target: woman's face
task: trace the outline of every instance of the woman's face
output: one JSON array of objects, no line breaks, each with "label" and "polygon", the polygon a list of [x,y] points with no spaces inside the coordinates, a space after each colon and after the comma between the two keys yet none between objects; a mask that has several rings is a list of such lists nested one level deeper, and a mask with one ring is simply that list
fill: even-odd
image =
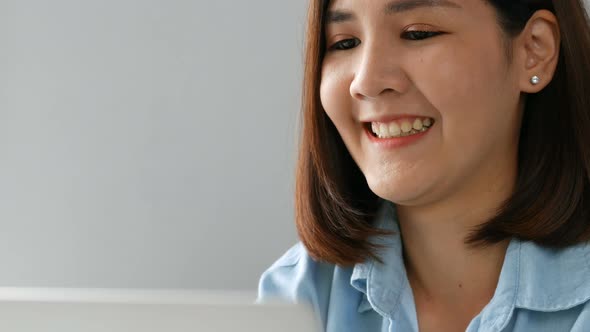
[{"label": "woman's face", "polygon": [[399,204],[414,205],[433,203],[456,193],[478,190],[515,171],[521,108],[518,76],[508,60],[501,31],[494,9],[482,0],[335,0],[330,3],[325,32],[327,51],[322,65],[320,94],[322,105],[339,132],[348,150],[365,176],[371,190],[381,197]]}]

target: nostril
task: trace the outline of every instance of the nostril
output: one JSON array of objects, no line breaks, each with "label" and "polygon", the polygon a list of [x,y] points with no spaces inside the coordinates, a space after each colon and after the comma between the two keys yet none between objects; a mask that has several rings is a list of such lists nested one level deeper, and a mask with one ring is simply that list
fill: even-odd
[{"label": "nostril", "polygon": [[351,89],[351,95],[356,99],[366,101],[374,100],[378,98],[380,96],[384,94],[396,93],[395,89],[388,88],[383,90],[376,94],[362,93]]},{"label": "nostril", "polygon": [[371,98],[359,93],[357,93],[353,96],[356,98],[360,100],[370,100]]}]

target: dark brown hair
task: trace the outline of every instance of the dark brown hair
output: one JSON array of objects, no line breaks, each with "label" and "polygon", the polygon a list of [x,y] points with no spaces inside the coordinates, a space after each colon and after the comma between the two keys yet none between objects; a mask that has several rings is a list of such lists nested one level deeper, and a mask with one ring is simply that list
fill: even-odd
[{"label": "dark brown hair", "polygon": [[[582,0],[484,0],[494,7],[498,15],[498,21],[507,39],[518,35],[536,10],[545,9],[552,11],[558,19],[561,33],[560,55],[554,78],[541,92],[527,96],[519,143],[518,176],[513,194],[498,210],[496,215],[473,231],[465,241],[471,246],[482,246],[499,242],[512,236],[550,247],[564,247],[590,239],[590,24]],[[363,175],[348,152],[335,127],[322,108],[319,95],[321,67],[325,50],[324,17],[330,0],[309,0],[302,105],[302,124],[296,180],[295,210],[298,234],[311,256],[316,259],[344,266],[361,262],[370,257],[379,260],[378,247],[368,240],[371,236],[391,234],[375,227],[372,222],[382,200],[370,190]]]}]

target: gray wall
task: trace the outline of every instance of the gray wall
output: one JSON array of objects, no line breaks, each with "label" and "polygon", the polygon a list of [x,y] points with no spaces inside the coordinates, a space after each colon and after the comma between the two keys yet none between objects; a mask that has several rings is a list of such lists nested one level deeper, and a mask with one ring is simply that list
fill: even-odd
[{"label": "gray wall", "polygon": [[84,0],[0,0],[0,286],[55,287],[220,288],[255,290],[259,274],[296,240],[292,214],[293,169],[300,90],[303,29],[306,1]]}]

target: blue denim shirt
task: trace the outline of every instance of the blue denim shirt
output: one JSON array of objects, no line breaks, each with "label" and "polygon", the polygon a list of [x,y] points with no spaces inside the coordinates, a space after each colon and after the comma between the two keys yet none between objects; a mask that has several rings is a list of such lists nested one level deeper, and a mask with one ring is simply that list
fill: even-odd
[{"label": "blue denim shirt", "polygon": [[[291,302],[311,304],[326,332],[378,331],[403,332],[419,331],[413,294],[407,278],[402,256],[402,244],[399,236],[376,237],[371,240],[387,245],[388,249],[381,252],[384,265],[372,260],[347,268],[316,261],[311,258],[302,244],[298,243],[290,249],[267,270],[260,277],[257,303],[277,298]],[[584,243],[564,249],[551,249],[513,238],[508,246],[496,290],[491,300],[470,323],[466,331],[471,332],[513,331],[532,332],[590,332],[590,244]],[[399,232],[399,226],[395,217],[395,208],[387,202],[381,210],[377,223],[379,227]]]}]

